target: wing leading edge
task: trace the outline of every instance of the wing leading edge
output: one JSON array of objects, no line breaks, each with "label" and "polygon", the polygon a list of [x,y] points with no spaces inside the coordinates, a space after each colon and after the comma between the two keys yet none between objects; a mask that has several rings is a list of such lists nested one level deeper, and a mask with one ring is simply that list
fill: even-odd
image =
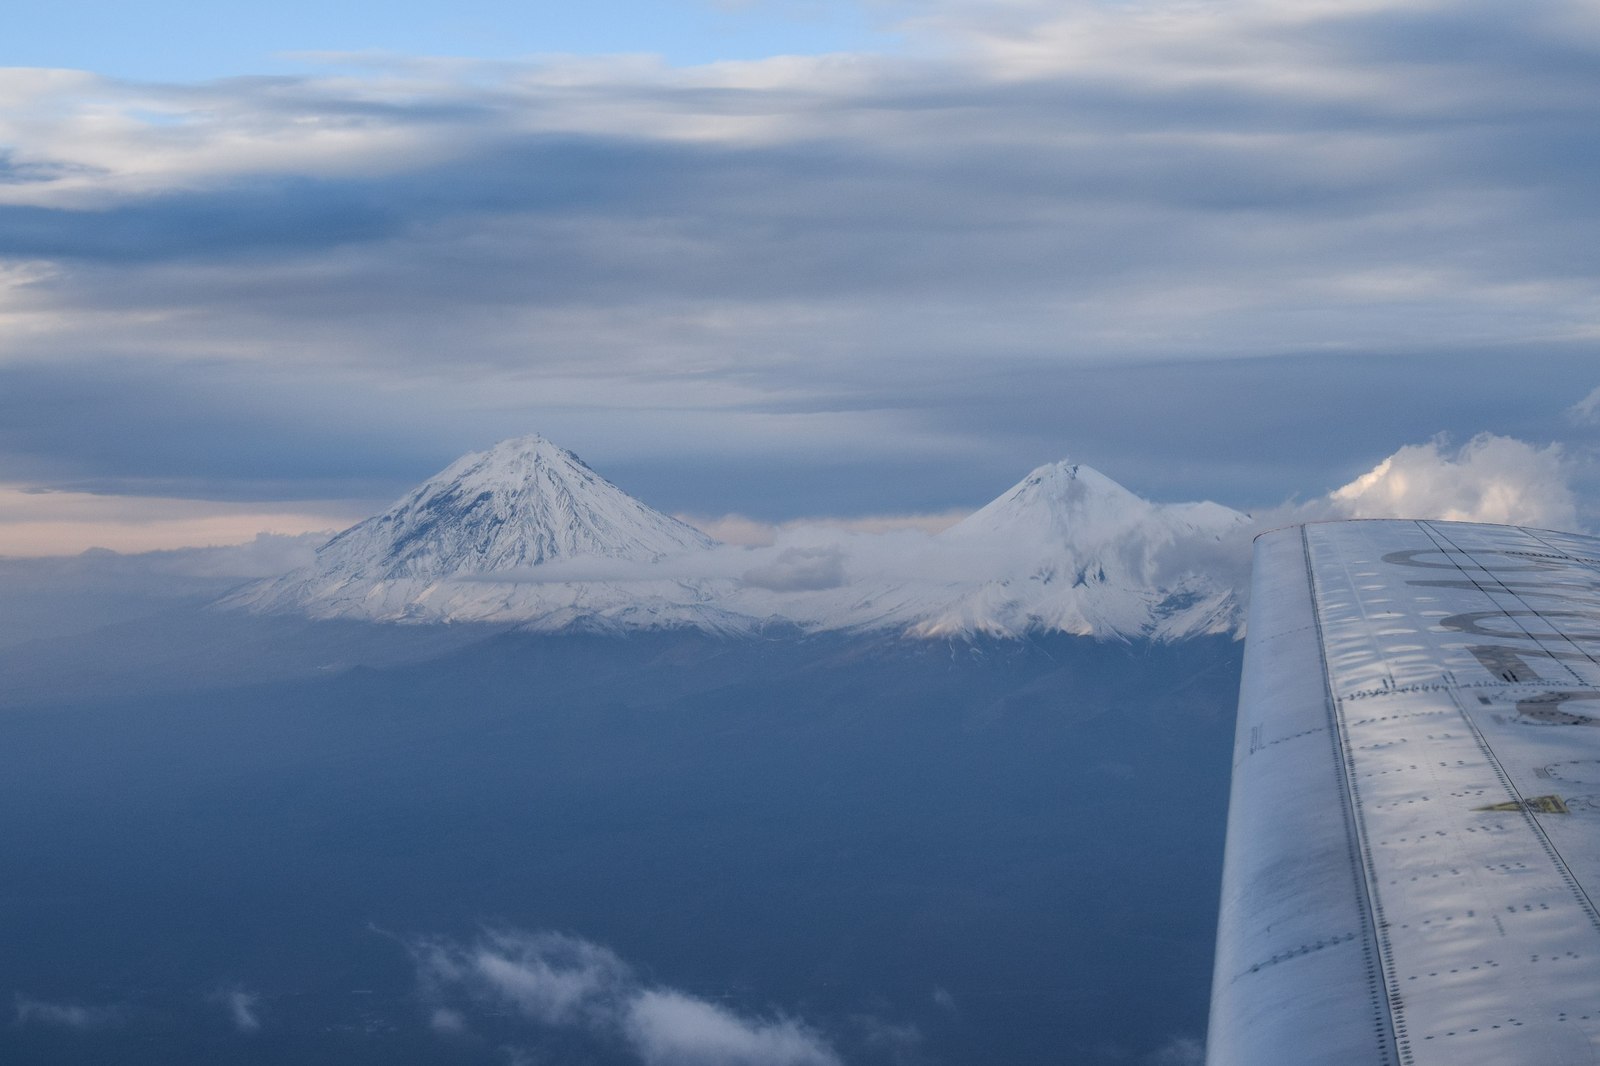
[{"label": "wing leading edge", "polygon": [[1279,1066],[1283,1063],[1391,1066],[1600,1063],[1600,749],[1600,539],[1522,528],[1446,522],[1372,521],[1318,524],[1275,531],[1258,539],[1238,721],[1207,1058],[1211,1066]]}]

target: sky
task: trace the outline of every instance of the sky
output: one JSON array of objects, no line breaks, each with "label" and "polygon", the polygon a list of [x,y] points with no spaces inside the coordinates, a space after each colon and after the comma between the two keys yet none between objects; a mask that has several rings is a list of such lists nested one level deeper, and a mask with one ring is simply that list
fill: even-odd
[{"label": "sky", "polygon": [[981,506],[1038,464],[1070,457],[1156,500],[1209,499],[1255,511],[1321,497],[1418,448],[1450,462],[1486,432],[1556,465],[1579,527],[1600,526],[1599,213],[1593,195],[1600,108],[1600,9],[1581,2],[1210,0],[514,4],[206,6],[173,0],[139,8],[70,2],[9,19],[0,68],[0,556],[155,550],[338,528],[375,511],[461,453],[530,431],[550,436],[655,508],[714,521],[951,514]]},{"label": "sky", "polygon": [[863,3],[835,0],[595,0],[580,4],[520,0],[458,0],[448,5],[402,0],[330,4],[304,0],[282,0],[271,5],[164,0],[133,6],[108,0],[71,0],[54,5],[32,5],[9,16],[5,59],[8,66],[82,69],[118,79],[179,82],[249,75],[294,75],[306,73],[306,54],[385,54],[509,61],[552,55],[651,55],[678,66],[783,55],[886,50],[898,47],[897,19],[911,8],[890,0]]}]

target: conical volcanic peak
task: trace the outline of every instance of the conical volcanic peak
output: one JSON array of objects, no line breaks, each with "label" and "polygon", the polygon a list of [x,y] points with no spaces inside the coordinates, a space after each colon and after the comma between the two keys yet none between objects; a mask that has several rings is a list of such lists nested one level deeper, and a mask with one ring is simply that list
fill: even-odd
[{"label": "conical volcanic peak", "polygon": [[340,534],[319,551],[319,566],[339,568],[352,577],[389,580],[404,578],[428,580],[529,567],[560,558],[587,556],[646,561],[715,545],[706,535],[637,501],[592,470],[574,454],[537,435],[506,440],[483,452],[468,454],[412,491],[387,511]]},{"label": "conical volcanic peak", "polygon": [[946,535],[955,540],[990,535],[1021,536],[1073,544],[1080,547],[1104,542],[1130,527],[1144,523],[1158,508],[1089,466],[1063,461],[1038,467],[1015,486],[950,529]]},{"label": "conical volcanic peak", "polygon": [[523,603],[507,593],[508,588],[539,601],[539,582],[523,585],[474,582],[522,581],[529,570],[559,560],[605,559],[619,565],[642,565],[717,547],[707,535],[632,498],[564,449],[537,435],[503,441],[486,451],[466,455],[407,494],[387,511],[350,528],[323,545],[311,566],[240,588],[220,603],[253,611],[304,613],[316,618],[349,617],[396,621],[509,620],[548,605]]},{"label": "conical volcanic peak", "polygon": [[1088,466],[1065,461],[1041,466],[995,500],[941,534],[969,585],[944,604],[925,610],[911,630],[927,636],[977,631],[1012,635],[1033,630],[1148,636],[1167,639],[1199,632],[1226,632],[1237,626],[1238,602],[1231,582],[1212,573],[1247,544],[1248,516],[1211,503],[1161,504],[1146,500]]},{"label": "conical volcanic peak", "polygon": [[1159,504],[1146,500],[1087,466],[1066,461],[1041,466],[991,503],[937,536],[831,533],[821,526],[769,547],[722,549],[706,535],[631,498],[567,451],[540,437],[524,437],[465,456],[381,513],[327,542],[311,567],[239,589],[222,604],[249,610],[384,621],[508,623],[542,631],[693,627],[723,634],[754,634],[774,625],[806,631],[873,631],[931,637],[981,633],[1006,636],[1042,631],[1163,639],[1232,631],[1238,625],[1237,558],[1248,558],[1248,517],[1215,504]]}]

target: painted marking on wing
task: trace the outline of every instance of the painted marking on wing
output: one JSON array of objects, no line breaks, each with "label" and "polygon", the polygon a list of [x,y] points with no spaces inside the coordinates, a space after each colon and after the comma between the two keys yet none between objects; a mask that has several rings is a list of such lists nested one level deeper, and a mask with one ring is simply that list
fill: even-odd
[{"label": "painted marking on wing", "polygon": [[1571,812],[1566,802],[1558,794],[1524,798],[1521,802],[1512,801],[1471,808],[1476,812],[1504,811],[1509,812],[1529,812],[1549,814],[1570,814]]}]

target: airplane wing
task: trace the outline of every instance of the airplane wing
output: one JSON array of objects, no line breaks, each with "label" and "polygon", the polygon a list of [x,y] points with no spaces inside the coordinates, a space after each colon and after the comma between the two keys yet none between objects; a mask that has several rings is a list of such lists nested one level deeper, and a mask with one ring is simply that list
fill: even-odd
[{"label": "airplane wing", "polygon": [[1558,1066],[1600,1063],[1600,634],[1600,539],[1533,529],[1431,521],[1360,521],[1290,527],[1258,537],[1238,719],[1207,1056],[1209,1066]]}]

